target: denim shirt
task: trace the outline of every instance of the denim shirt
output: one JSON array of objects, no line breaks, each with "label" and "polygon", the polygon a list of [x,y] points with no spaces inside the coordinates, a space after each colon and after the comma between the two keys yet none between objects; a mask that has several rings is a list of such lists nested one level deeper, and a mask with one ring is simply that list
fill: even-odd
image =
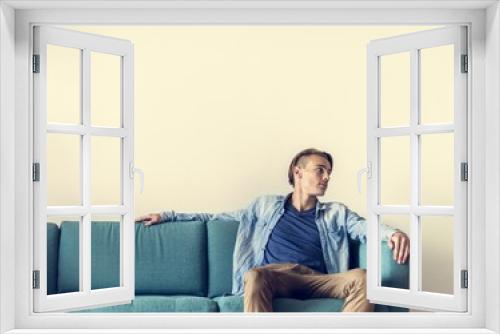
[{"label": "denim shirt", "polygon": [[[187,221],[235,220],[240,222],[238,229],[233,257],[233,275],[232,294],[237,295],[243,295],[243,276],[249,270],[262,264],[264,256],[264,251],[271,233],[276,224],[283,214],[285,201],[291,194],[286,196],[280,195],[269,195],[261,196],[254,200],[247,208],[240,210],[215,214],[207,213],[177,213],[173,211],[165,211],[160,214],[162,222]],[[362,243],[366,243],[366,220],[347,208],[344,204],[337,202],[327,202],[323,203],[318,200],[316,204],[315,221],[317,225],[327,273],[335,273],[347,271],[349,267],[349,249],[348,238],[358,240]],[[381,224],[380,228],[381,236],[386,239],[397,230]]]}]

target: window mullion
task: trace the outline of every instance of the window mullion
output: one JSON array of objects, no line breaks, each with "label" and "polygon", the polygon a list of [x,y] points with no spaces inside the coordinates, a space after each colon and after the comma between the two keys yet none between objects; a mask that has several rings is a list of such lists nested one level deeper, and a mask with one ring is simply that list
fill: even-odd
[{"label": "window mullion", "polygon": [[89,208],[82,206],[46,206],[46,216],[79,216],[81,217],[88,213],[94,214],[113,215],[124,215],[128,213],[128,208],[122,205],[94,205]]},{"label": "window mullion", "polygon": [[[127,213],[122,216],[120,228],[120,286],[127,288],[132,287],[130,290],[130,299],[134,298],[135,294],[134,281],[135,263],[135,226],[133,214],[133,188],[133,168],[134,162],[133,147],[133,95],[133,50],[131,49],[129,53],[121,57],[121,106],[120,110],[121,126],[126,135],[122,138],[121,143],[121,203],[126,209]],[[125,247],[128,245],[134,245],[131,247]]]},{"label": "window mullion", "polygon": [[426,215],[439,216],[453,216],[455,208],[451,206],[418,206],[417,208],[413,208],[408,205],[379,205],[374,208],[374,212],[378,215],[407,215],[414,214],[418,216]]},{"label": "window mullion", "polygon": [[93,136],[118,137],[123,137],[127,136],[127,130],[120,128],[94,127],[89,125],[87,126],[80,125],[62,124],[58,124],[52,123],[47,125],[47,132],[50,133],[73,134],[80,135],[89,134]]},{"label": "window mullion", "polygon": [[401,127],[377,128],[374,132],[376,137],[406,136],[413,133],[421,135],[422,134],[447,133],[452,133],[456,130],[454,124],[432,124],[428,125],[418,125],[405,127]]},{"label": "window mullion", "polygon": [[83,49],[82,54],[82,106],[82,123],[85,130],[82,142],[82,192],[83,207],[85,212],[80,230],[80,274],[81,286],[84,292],[90,292],[91,286],[91,213],[90,209],[91,205],[91,136],[88,130],[90,126],[90,75],[91,71],[90,64],[90,51],[87,49]]},{"label": "window mullion", "polygon": [[410,126],[411,130],[410,137],[410,171],[411,175],[410,216],[410,236],[411,240],[410,247],[410,252],[412,255],[410,258],[410,291],[415,292],[419,290],[421,279],[421,246],[419,222],[419,217],[416,212],[419,204],[419,195],[420,173],[419,169],[420,161],[419,136],[416,130],[419,123],[419,93],[420,89],[419,74],[419,52],[417,48],[410,51]]}]

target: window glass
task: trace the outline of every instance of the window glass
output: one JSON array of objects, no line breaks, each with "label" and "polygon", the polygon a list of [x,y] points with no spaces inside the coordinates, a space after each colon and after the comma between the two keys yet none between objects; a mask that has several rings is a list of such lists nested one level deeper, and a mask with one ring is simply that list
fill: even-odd
[{"label": "window glass", "polygon": [[440,123],[453,123],[454,117],[454,45],[439,46],[441,47],[429,48],[420,50],[420,62],[421,98],[420,102],[421,116],[421,124]]},{"label": "window glass", "polygon": [[[47,294],[52,295],[75,292],[81,291],[80,268],[80,234],[83,218],[78,216],[48,216],[47,221]],[[59,270],[59,268],[64,268],[64,270]]]},{"label": "window glass", "polygon": [[121,286],[120,281],[120,253],[121,249],[120,245],[121,227],[122,217],[114,215],[92,215],[91,252],[91,288],[94,290]]},{"label": "window glass", "polygon": [[453,269],[454,261],[453,254],[454,230],[453,217],[449,216],[424,216],[420,218],[420,222],[422,245],[422,280],[421,291],[450,294],[453,294]]},{"label": "window glass", "polygon": [[380,138],[380,203],[384,205],[410,205],[410,140],[409,136],[399,136],[397,137],[388,137]]},{"label": "window glass", "polygon": [[[386,243],[387,237],[381,233],[379,235],[381,245],[380,250],[381,261],[380,264],[380,273],[381,277],[379,279],[380,285],[384,287],[388,287],[408,289],[408,286],[401,286],[401,282],[397,282],[391,279],[391,268],[399,266],[394,259],[393,252]],[[401,231],[407,234],[411,240],[410,229],[410,215],[384,215],[379,217],[379,223]],[[409,272],[409,257],[406,263]],[[378,230],[382,232],[382,229]]]},{"label": "window glass", "polygon": [[79,124],[81,120],[81,50],[79,49],[64,47],[48,44],[47,49],[47,121],[50,123],[62,123]]},{"label": "window glass", "polygon": [[116,127],[121,127],[121,57],[114,55],[95,52],[91,52],[91,123],[93,126]]},{"label": "window glass", "polygon": [[122,142],[121,138],[93,136],[91,140],[91,201],[92,205],[116,205],[122,203],[121,196],[121,158]]},{"label": "window glass", "polygon": [[81,136],[77,135],[61,134],[56,134],[48,133],[47,138],[46,156],[47,166],[47,206],[80,205],[82,201],[81,198]]},{"label": "window glass", "polygon": [[380,127],[408,126],[410,119],[410,52],[405,52],[396,54],[380,56]]},{"label": "window glass", "polygon": [[454,196],[454,180],[455,176],[454,169],[454,137],[453,133],[444,133],[440,134],[420,135],[421,153],[421,199],[420,201],[422,205],[436,205],[453,206]]}]

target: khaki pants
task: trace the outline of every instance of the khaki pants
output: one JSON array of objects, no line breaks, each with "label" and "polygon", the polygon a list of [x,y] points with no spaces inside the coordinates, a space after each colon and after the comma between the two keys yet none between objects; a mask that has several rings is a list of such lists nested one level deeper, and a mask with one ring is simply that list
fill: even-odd
[{"label": "khaki pants", "polygon": [[270,264],[265,266],[254,268],[245,273],[244,278],[244,312],[273,312],[272,305],[273,298],[284,297],[303,299],[314,298],[333,298],[344,299],[343,312],[368,312],[373,311],[374,305],[369,303],[366,297],[366,270],[359,268],[336,274],[322,274],[302,265],[289,263],[283,264]]}]

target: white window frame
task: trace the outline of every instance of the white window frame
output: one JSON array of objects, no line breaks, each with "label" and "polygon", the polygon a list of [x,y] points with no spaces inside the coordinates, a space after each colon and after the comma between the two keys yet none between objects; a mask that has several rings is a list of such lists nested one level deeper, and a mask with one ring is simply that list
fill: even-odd
[{"label": "white window frame", "polygon": [[[496,1],[350,1],[245,1],[126,1],[23,1],[11,0],[0,3],[0,99],[1,103],[0,124],[0,182],[0,239],[0,329],[1,333],[45,333],[50,332],[109,333],[111,328],[128,328],[130,333],[144,332],[143,327],[162,329],[164,333],[180,332],[182,328],[191,328],[191,332],[219,333],[249,332],[247,328],[254,328],[254,332],[288,332],[348,332],[379,333],[395,332],[418,333],[500,333],[499,249],[500,193],[499,163],[500,151],[500,93],[500,10]],[[48,24],[104,24],[289,24],[471,24],[471,88],[469,92],[469,116],[470,188],[468,256],[471,260],[469,288],[468,310],[466,314],[444,313],[422,314],[263,314],[256,315],[234,314],[153,314],[91,315],[32,314],[31,291],[32,213],[30,143],[32,137],[30,63],[30,26],[35,23]]]},{"label": "white window frame", "polygon": [[[462,73],[461,59],[462,55],[467,55],[467,28],[463,26],[450,26],[440,28],[370,41],[367,50],[367,133],[367,142],[368,164],[370,168],[367,184],[368,204],[368,229],[367,264],[368,282],[367,297],[375,303],[439,311],[445,310],[462,312],[467,310],[467,290],[461,287],[461,270],[467,270],[467,182],[461,181],[461,163],[467,162],[467,85],[468,73]],[[454,100],[453,121],[449,124],[422,124],[420,102],[421,91],[420,72],[420,50],[445,45],[453,45],[453,74]],[[421,290],[422,278],[422,247],[420,217],[439,215],[453,218],[453,292],[449,294],[434,293]],[[454,156],[453,165],[453,192],[454,204],[447,206],[422,205],[420,201],[421,193],[421,134],[438,134],[452,133],[453,137]],[[380,281],[381,273],[379,230],[381,215],[404,215],[409,217],[411,247],[409,263],[410,279],[409,289],[400,289],[382,286]],[[410,89],[409,124],[400,126],[382,127],[381,122],[380,98],[381,72],[380,58],[384,56],[402,53],[409,53],[409,85]],[[393,205],[380,203],[381,193],[381,139],[399,136],[409,139],[410,201],[407,205]]]},{"label": "white window frame", "polygon": [[[34,308],[35,312],[66,311],[92,307],[130,303],[135,294],[135,251],[134,246],[135,232],[133,207],[134,203],[133,164],[133,47],[129,41],[48,26],[35,26],[34,31],[34,53],[39,56],[39,73],[33,74],[34,92],[33,118],[34,134],[34,162],[39,164],[40,180],[33,184],[34,208],[33,216],[34,222],[34,269],[39,271],[39,289],[34,289]],[[48,44],[80,50],[81,68],[75,70],[81,71],[80,124],[47,123],[47,48]],[[47,216],[79,216],[79,284],[80,290],[70,293],[47,295]],[[47,206],[47,135],[56,133],[81,136],[79,154],[81,158],[80,165],[80,205],[66,206]],[[90,105],[91,97],[91,56],[92,52],[117,56],[120,60],[120,126],[113,128],[92,125]],[[119,255],[119,287],[91,290],[91,220],[93,214],[120,216]],[[120,203],[113,205],[92,205],[91,172],[91,139],[99,136],[106,138],[118,138],[120,142],[120,163],[118,171],[121,175],[120,184]]]}]

